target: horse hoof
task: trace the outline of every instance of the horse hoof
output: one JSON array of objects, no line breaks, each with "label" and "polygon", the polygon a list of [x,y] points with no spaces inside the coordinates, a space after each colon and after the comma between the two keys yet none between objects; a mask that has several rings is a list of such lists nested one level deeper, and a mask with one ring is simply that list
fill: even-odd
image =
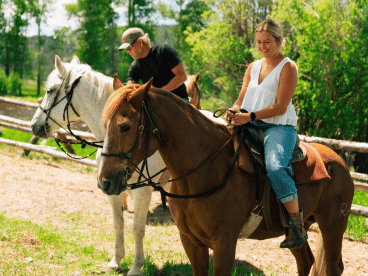
[{"label": "horse hoof", "polygon": [[141,276],[143,275],[139,272],[141,271],[129,271],[127,275],[128,276]]},{"label": "horse hoof", "polygon": [[114,266],[108,266],[105,271],[105,274],[111,274],[117,272],[121,273],[120,272],[122,271],[122,267],[120,267],[116,265]]}]

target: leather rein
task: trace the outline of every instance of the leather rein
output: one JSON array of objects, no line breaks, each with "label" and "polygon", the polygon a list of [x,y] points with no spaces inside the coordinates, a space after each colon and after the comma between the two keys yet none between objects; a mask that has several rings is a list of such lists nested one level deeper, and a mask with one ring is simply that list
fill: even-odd
[{"label": "leather rein", "polygon": [[[124,159],[128,159],[129,164],[125,166],[125,169],[128,175],[132,175],[127,167],[131,164],[134,166],[139,174],[138,181],[132,184],[127,184],[128,188],[135,189],[142,187],[151,186],[156,191],[160,191],[163,206],[166,210],[166,196],[168,197],[180,199],[192,199],[212,194],[218,190],[226,184],[230,176],[238,157],[241,143],[240,142],[232,159],[231,164],[224,178],[213,188],[207,191],[190,195],[178,195],[167,192],[159,185],[184,179],[188,176],[198,171],[215,158],[228,144],[234,137],[235,133],[213,154],[207,158],[198,166],[180,177],[170,180],[162,182],[155,182],[151,179],[168,169],[166,168],[160,171],[151,177],[149,173],[147,164],[149,141],[149,129],[151,124],[155,127],[153,132],[157,137],[159,141],[161,140],[160,135],[160,131],[153,118],[153,113],[150,102],[149,95],[142,103],[144,111],[148,119],[146,127],[143,125],[144,121],[143,116],[141,116],[141,123],[139,127],[139,134],[133,147],[125,153],[111,154],[102,152],[101,155],[105,157],[118,157]],[[145,135],[147,135],[146,142],[145,157],[140,170],[133,162],[133,159],[139,140]],[[241,127],[240,139],[243,139],[244,135],[244,129]],[[143,172],[146,166],[146,169],[148,178],[144,176]],[[140,181],[142,176],[146,179],[142,182]]]},{"label": "leather rein", "polygon": [[[91,153],[84,157],[77,157],[66,152],[60,143],[81,144],[81,147],[84,148],[88,145],[97,148],[102,148],[102,145],[99,145],[104,141],[91,142],[81,137],[73,132],[70,126],[73,121],[70,121],[69,116],[69,105],[74,112],[79,118],[80,116],[74,107],[72,103],[72,99],[75,87],[77,86],[82,76],[79,76],[73,83],[68,93],[67,89],[70,88],[65,81],[70,79],[70,72],[67,77],[68,78],[63,78],[59,76],[62,80],[62,83],[57,92],[52,104],[49,108],[43,109],[40,105],[40,109],[46,114],[45,127],[47,129],[49,129],[48,121],[49,119],[61,128],[65,130],[68,134],[74,137],[79,143],[66,142],[61,140],[58,138],[54,138],[57,144],[62,151],[71,158],[74,159],[79,160],[87,158],[95,153],[97,149]],[[64,108],[63,116],[63,120],[67,119],[67,129],[66,129],[50,116],[51,110],[61,102],[64,100],[65,98],[67,102]],[[61,90],[65,86],[65,96],[58,100],[57,100]]]}]

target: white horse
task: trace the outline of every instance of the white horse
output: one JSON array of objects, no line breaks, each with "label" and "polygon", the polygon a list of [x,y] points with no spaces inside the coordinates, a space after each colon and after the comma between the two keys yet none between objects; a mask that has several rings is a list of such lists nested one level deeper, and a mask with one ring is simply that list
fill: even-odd
[{"label": "white horse", "polygon": [[[75,55],[71,63],[63,63],[57,55],[55,57],[55,65],[56,69],[52,71],[48,77],[46,86],[47,92],[41,106],[37,110],[31,122],[32,128],[34,135],[45,138],[68,124],[68,120],[73,121],[79,118],[85,122],[94,135],[97,141],[104,141],[105,130],[101,122],[102,111],[108,98],[113,91],[113,79],[91,69],[90,65],[80,64],[79,59]],[[152,187],[143,187],[127,192],[133,197],[134,207],[134,218],[132,230],[135,242],[135,253],[133,267],[129,270],[128,275],[141,275],[141,268],[144,263],[143,239],[145,234],[145,226],[153,189]],[[124,219],[123,215],[124,193],[122,193],[118,196],[108,196],[112,208],[113,220],[113,224],[115,235],[115,244],[114,255],[107,268],[107,272],[111,272],[116,269],[121,269],[121,261],[125,256],[124,229]],[[160,155],[156,153],[148,159],[148,169],[152,176],[166,167]],[[201,110],[202,113],[218,123],[225,124],[225,122],[220,118],[215,119],[209,111]],[[99,166],[101,149],[99,149],[96,155],[97,165]],[[165,190],[169,190],[170,184],[168,183],[163,186]],[[163,179],[167,180],[170,176],[164,175]],[[153,181],[158,181],[158,175]],[[132,179],[137,179],[134,176],[134,172]]]}]

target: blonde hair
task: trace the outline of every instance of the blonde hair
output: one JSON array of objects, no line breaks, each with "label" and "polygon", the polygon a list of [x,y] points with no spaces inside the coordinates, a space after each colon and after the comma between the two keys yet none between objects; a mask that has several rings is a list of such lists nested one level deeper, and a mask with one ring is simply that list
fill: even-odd
[{"label": "blonde hair", "polygon": [[255,35],[257,32],[261,32],[265,31],[271,34],[275,39],[277,43],[279,43],[278,49],[281,51],[279,52],[281,52],[284,45],[283,36],[283,29],[280,23],[275,20],[271,19],[267,19],[263,21],[257,26],[257,27],[255,31]]}]

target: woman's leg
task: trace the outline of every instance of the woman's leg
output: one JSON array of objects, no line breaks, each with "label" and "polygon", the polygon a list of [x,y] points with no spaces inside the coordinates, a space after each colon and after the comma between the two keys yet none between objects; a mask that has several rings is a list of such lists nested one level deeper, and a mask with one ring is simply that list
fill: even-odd
[{"label": "woman's leg", "polygon": [[297,202],[297,190],[293,178],[294,174],[290,162],[292,158],[292,153],[295,147],[296,141],[296,132],[295,127],[291,126],[269,124],[267,129],[264,130],[264,144],[265,158],[267,173],[273,188],[278,198],[283,204],[288,203],[286,208],[291,210],[295,209],[295,202]]},{"label": "woman's leg", "polygon": [[308,238],[304,228],[303,217],[303,212],[299,210],[298,199],[295,183],[292,177],[294,176],[290,162],[296,142],[296,131],[294,127],[290,126],[282,126],[274,125],[264,130],[265,142],[265,157],[268,176],[272,186],[279,200],[283,203],[289,214],[293,229],[286,229],[287,234],[286,239],[281,243],[280,247],[285,248],[294,249],[303,245],[305,240]]}]

